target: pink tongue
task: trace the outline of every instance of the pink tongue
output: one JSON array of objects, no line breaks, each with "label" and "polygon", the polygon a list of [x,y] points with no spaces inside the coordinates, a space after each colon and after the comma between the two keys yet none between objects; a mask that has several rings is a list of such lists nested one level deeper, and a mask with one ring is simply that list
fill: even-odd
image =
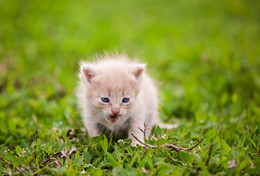
[{"label": "pink tongue", "polygon": [[118,117],[116,116],[110,116],[109,119],[109,121],[113,122],[113,123],[117,121]]}]

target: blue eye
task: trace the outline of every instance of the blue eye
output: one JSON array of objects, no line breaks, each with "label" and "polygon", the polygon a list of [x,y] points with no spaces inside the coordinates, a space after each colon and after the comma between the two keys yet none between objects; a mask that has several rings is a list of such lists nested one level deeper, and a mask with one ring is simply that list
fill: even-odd
[{"label": "blue eye", "polygon": [[122,102],[125,103],[129,102],[130,98],[123,98]]},{"label": "blue eye", "polygon": [[110,102],[109,101],[109,98],[103,97],[101,97],[101,100],[106,103]]}]

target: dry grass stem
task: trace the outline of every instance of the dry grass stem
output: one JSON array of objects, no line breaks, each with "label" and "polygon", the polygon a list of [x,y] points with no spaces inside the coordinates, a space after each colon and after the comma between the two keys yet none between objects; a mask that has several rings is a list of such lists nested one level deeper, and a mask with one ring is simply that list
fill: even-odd
[{"label": "dry grass stem", "polygon": [[211,152],[212,152],[213,144],[211,144],[209,150],[208,159],[207,157],[206,165],[208,165],[210,160]]},{"label": "dry grass stem", "polygon": [[34,151],[34,155],[35,161],[37,157],[36,152],[37,141],[38,127],[36,127],[35,138],[34,150],[33,153]]},{"label": "dry grass stem", "polygon": [[141,144],[147,149],[165,148],[169,148],[178,152],[183,151],[189,151],[193,149],[199,145],[204,139],[203,139],[197,143],[193,146],[189,148],[184,148],[175,144],[163,144],[160,146],[156,146],[148,144],[143,142],[139,139],[132,133],[131,135]]}]

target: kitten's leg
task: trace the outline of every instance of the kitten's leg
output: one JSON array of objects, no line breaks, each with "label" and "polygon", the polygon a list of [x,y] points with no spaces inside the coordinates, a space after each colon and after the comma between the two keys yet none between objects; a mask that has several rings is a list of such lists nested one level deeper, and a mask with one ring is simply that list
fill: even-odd
[{"label": "kitten's leg", "polygon": [[158,124],[161,129],[166,129],[171,130],[175,128],[177,128],[178,125],[176,124],[166,124],[161,122]]},{"label": "kitten's leg", "polygon": [[150,111],[147,115],[147,119],[148,119],[146,123],[151,127],[155,125],[157,125],[162,129],[166,129],[171,130],[175,128],[177,128],[178,125],[176,124],[166,124],[162,122],[161,121],[158,116],[158,115],[157,111]]},{"label": "kitten's leg", "polygon": [[[158,119],[157,111],[150,111],[149,113],[148,111],[146,118],[147,118],[146,123],[149,126],[147,127],[151,127],[151,128],[156,125],[160,126],[161,129],[166,129],[171,130],[175,128],[177,128],[178,125],[176,124],[166,124],[160,121],[159,117]],[[148,134],[150,134],[149,132]]]},{"label": "kitten's leg", "polygon": [[144,120],[136,118],[138,120],[133,120],[129,128],[128,133],[128,138],[131,139],[132,139],[132,141],[131,145],[135,147],[137,144],[142,145],[142,144],[135,139],[131,134],[135,134],[133,135],[140,140],[142,142],[144,142],[144,136],[143,132],[139,130],[139,128],[143,129]]},{"label": "kitten's leg", "polygon": [[92,120],[87,117],[86,116],[83,120],[85,126],[88,132],[89,138],[96,137],[94,136],[98,136],[102,133],[98,130],[100,129],[97,127],[97,123],[96,122]]}]

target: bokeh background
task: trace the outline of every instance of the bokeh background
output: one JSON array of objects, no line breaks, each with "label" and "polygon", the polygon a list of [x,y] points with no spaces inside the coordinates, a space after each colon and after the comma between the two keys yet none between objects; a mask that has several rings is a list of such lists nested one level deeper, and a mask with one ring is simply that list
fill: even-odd
[{"label": "bokeh background", "polygon": [[[62,0],[49,1],[33,0],[0,0],[0,142],[1,146],[29,145],[33,140],[36,123],[39,128],[39,134],[43,141],[54,135],[52,130],[56,129],[57,137],[69,128],[83,128],[74,93],[77,83],[78,61],[83,60],[92,60],[97,54],[110,53],[123,53],[147,63],[149,72],[160,85],[160,116],[166,122],[180,124],[180,131],[195,130],[189,133],[187,137],[197,137],[206,136],[209,140],[215,137],[224,138],[229,145],[251,145],[252,155],[256,156],[256,151],[259,147],[260,85],[260,1],[254,0],[221,0],[217,1],[197,0],[168,0],[158,1],[154,0],[130,1],[117,0],[113,1],[97,0],[76,1]],[[239,142],[241,138],[245,139],[243,144]]]}]

